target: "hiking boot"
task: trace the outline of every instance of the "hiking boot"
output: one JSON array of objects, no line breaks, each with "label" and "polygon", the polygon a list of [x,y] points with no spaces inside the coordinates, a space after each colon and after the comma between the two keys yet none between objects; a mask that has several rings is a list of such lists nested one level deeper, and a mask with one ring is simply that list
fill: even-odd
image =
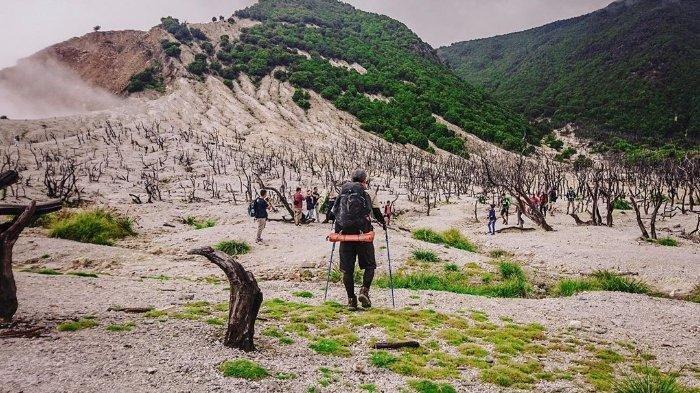
[{"label": "hiking boot", "polygon": [[358,299],[361,304],[363,308],[370,308],[371,306],[371,301],[369,295],[369,288],[365,287],[361,287],[360,293]]},{"label": "hiking boot", "polygon": [[353,297],[348,299],[348,310],[351,311],[357,311],[358,309],[358,301],[357,297]]}]

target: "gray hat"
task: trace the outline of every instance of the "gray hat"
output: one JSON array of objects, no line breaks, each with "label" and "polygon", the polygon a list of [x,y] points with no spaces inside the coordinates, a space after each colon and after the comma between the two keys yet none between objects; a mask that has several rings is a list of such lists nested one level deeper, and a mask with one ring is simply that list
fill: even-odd
[{"label": "gray hat", "polygon": [[357,169],[353,172],[352,177],[352,181],[355,182],[359,182],[361,183],[366,182],[367,178],[367,174],[365,170],[361,169]]}]

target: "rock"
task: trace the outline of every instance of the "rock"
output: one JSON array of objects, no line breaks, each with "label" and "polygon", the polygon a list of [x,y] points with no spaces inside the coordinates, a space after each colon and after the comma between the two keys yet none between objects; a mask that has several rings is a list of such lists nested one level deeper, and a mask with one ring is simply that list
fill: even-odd
[{"label": "rock", "polygon": [[582,322],[577,320],[570,320],[567,325],[570,329],[574,329],[578,330],[582,328]]},{"label": "rock", "polygon": [[356,363],[354,368],[355,372],[363,374],[365,374],[367,373],[366,368],[364,363]]},{"label": "rock", "polygon": [[301,267],[307,269],[314,268],[316,267],[316,263],[312,262],[310,262],[304,261],[301,265]]},{"label": "rock", "polygon": [[147,368],[146,371],[147,374],[151,374],[151,375],[156,373],[157,370],[154,368]]},{"label": "rock", "polygon": [[194,294],[187,294],[182,296],[178,299],[183,300],[193,300],[194,298]]},{"label": "rock", "polygon": [[599,334],[603,334],[607,333],[608,329],[607,328],[602,326],[597,326],[595,330],[595,333]]},{"label": "rock", "polygon": [[494,358],[491,356],[489,355],[484,358],[484,359],[487,363],[492,364],[494,363]]}]

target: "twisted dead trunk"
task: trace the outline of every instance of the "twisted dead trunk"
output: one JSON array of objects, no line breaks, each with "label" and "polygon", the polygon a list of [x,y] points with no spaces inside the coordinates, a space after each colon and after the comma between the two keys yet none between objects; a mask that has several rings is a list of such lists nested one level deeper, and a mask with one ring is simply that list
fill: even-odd
[{"label": "twisted dead trunk", "polygon": [[231,257],[220,251],[216,251],[210,247],[204,247],[189,251],[189,254],[202,255],[221,268],[225,273],[230,284],[229,314],[227,331],[224,340],[224,346],[236,348],[246,351],[251,351],[255,350],[253,339],[254,333],[254,326],[263,298],[262,293],[252,273],[245,270],[241,264]]}]

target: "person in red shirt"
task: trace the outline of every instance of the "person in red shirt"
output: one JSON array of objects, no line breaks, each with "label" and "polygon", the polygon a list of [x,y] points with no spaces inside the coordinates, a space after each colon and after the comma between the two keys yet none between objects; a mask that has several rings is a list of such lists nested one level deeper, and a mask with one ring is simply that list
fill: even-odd
[{"label": "person in red shirt", "polygon": [[384,214],[383,214],[385,219],[386,225],[390,224],[391,217],[393,213],[393,207],[391,201],[387,201],[385,205],[384,206]]},{"label": "person in red shirt", "polygon": [[302,217],[303,205],[304,197],[301,191],[301,187],[297,187],[296,192],[293,196],[293,205],[294,219],[295,225],[299,226]]}]

